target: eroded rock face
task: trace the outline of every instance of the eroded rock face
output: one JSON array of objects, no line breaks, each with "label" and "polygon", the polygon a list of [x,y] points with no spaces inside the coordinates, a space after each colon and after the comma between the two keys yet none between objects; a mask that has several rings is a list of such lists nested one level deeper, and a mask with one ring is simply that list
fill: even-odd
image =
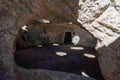
[{"label": "eroded rock face", "polygon": [[[0,80],[19,80],[20,78],[18,79],[20,71],[16,71],[14,65],[16,65],[14,62],[13,55],[15,49],[14,46],[15,40],[20,27],[32,20],[38,19],[41,18],[51,19],[53,21],[60,22],[68,20],[76,24],[81,26],[82,25],[78,23],[82,23],[83,27],[89,31],[96,39],[97,40],[97,44],[96,49],[98,50],[99,54],[99,61],[103,75],[105,79],[106,80],[119,80],[120,78],[120,51],[120,43],[119,45],[120,39],[120,26],[120,4],[119,0],[69,0],[22,0],[0,0]],[[56,77],[51,80],[59,80],[56,75]],[[29,71],[28,74],[24,69],[25,73],[29,75]],[[77,16],[77,10],[79,14]],[[23,77],[26,75],[20,75]]]},{"label": "eroded rock face", "polygon": [[[13,55],[14,57],[15,43],[16,37],[18,36],[18,32],[21,26],[25,26],[23,25],[32,20],[43,18],[53,21],[59,22],[63,22],[70,19],[72,21],[76,22],[74,16],[74,14],[72,14],[72,10],[71,10],[69,5],[65,2],[62,0],[53,0],[55,1],[47,0],[25,0],[27,1],[21,0],[16,0],[12,1],[8,0],[0,0],[0,80],[21,80],[22,78],[26,80],[29,79],[36,79],[38,80],[38,77],[41,80],[41,79],[45,79],[48,80],[48,78],[44,78],[43,76],[39,76],[42,74],[38,74],[39,77],[34,76],[34,74],[30,74],[24,70],[22,71],[27,73],[25,74],[27,75],[28,73],[28,77],[24,78],[26,76],[22,74],[20,77],[19,73],[20,74],[19,68],[16,68],[19,70],[15,70],[16,66],[16,64],[14,62]],[[50,80],[62,80],[61,79],[61,78],[59,79],[58,76],[54,76],[56,77]],[[73,80],[73,78],[72,77],[64,79],[66,80],[70,79]],[[65,74],[69,76],[71,75]],[[78,79],[81,79],[79,78],[75,77]],[[58,75],[60,76],[59,73]],[[33,78],[28,78],[31,77]],[[68,16],[70,17],[67,17]],[[34,70],[33,71],[34,73]]]},{"label": "eroded rock face", "polygon": [[94,80],[96,79],[86,77],[73,74],[69,73],[54,71],[44,70],[38,69],[40,70],[36,70],[34,69],[28,70],[18,67],[16,67],[17,70],[16,71],[20,72],[18,73],[19,77],[18,75],[19,80]]},{"label": "eroded rock face", "polygon": [[78,21],[82,23],[85,28],[92,34],[94,35],[94,36],[97,40],[97,44],[96,49],[98,50],[99,54],[99,60],[101,68],[103,74],[105,79],[108,80],[118,80],[120,77],[119,59],[118,59],[120,56],[120,39],[119,41],[120,35],[120,6],[117,5],[120,5],[120,4],[119,0],[99,0],[93,1],[95,0],[89,0],[83,1],[81,0],[79,4],[79,16]]}]

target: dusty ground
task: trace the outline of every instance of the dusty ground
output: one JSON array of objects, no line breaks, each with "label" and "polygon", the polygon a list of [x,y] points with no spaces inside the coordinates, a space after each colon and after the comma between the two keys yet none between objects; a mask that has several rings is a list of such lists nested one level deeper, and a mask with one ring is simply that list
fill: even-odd
[{"label": "dusty ground", "polygon": [[[32,68],[39,69],[39,68],[44,69],[59,71],[69,72],[70,73],[74,73],[76,74],[89,76],[94,78],[98,80],[104,80],[101,74],[100,69],[98,63],[98,61],[96,57],[96,51],[94,49],[85,47],[81,48],[82,47],[72,47],[72,45],[54,45],[56,46],[50,45],[42,45],[42,48],[41,46],[32,48],[28,48],[19,50],[16,51],[15,56],[15,60],[17,64],[25,68],[29,68],[28,69]],[[71,47],[74,48],[76,49],[71,49]]]}]

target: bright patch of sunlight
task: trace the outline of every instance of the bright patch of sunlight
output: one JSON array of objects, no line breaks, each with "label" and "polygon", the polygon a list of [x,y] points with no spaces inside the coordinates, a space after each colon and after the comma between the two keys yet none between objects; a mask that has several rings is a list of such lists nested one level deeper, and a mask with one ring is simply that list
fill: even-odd
[{"label": "bright patch of sunlight", "polygon": [[37,45],[37,47],[42,47],[42,45]]},{"label": "bright patch of sunlight", "polygon": [[86,73],[82,71],[81,74],[86,77],[89,77]]},{"label": "bright patch of sunlight", "polygon": [[38,19],[37,21],[41,23],[50,23],[50,21],[45,19]]},{"label": "bright patch of sunlight", "polygon": [[59,46],[59,44],[55,43],[53,43],[53,46]]},{"label": "bright patch of sunlight", "polygon": [[72,22],[68,22],[69,26],[70,25],[74,24]]},{"label": "bright patch of sunlight", "polygon": [[56,52],[56,55],[61,56],[66,56],[68,54],[64,52]]},{"label": "bright patch of sunlight", "polygon": [[70,49],[77,50],[84,50],[84,48],[82,47],[70,47]]},{"label": "bright patch of sunlight", "polygon": [[120,36],[120,34],[116,34],[114,37],[110,37],[103,40],[104,41],[99,41],[98,40],[96,49],[102,48],[104,46],[109,46],[110,44],[115,42]]},{"label": "bright patch of sunlight", "polygon": [[81,38],[77,35],[75,35],[74,37],[73,35],[72,42],[75,46],[76,45],[79,43],[80,39]]},{"label": "bright patch of sunlight", "polygon": [[25,24],[22,28],[22,30],[27,31],[28,33],[27,26]]},{"label": "bright patch of sunlight", "polygon": [[87,53],[83,54],[85,57],[91,58],[95,58],[95,55],[89,54],[85,54]]}]

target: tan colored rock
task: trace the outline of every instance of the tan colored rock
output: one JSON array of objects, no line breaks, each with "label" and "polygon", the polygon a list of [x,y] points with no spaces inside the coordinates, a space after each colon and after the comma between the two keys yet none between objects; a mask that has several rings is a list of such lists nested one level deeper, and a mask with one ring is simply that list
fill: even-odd
[{"label": "tan colored rock", "polygon": [[[82,23],[85,28],[97,39],[97,44],[96,49],[97,49],[99,53],[99,57],[98,58],[100,63],[101,69],[105,79],[108,80],[118,80],[120,77],[119,61],[120,51],[120,43],[119,45],[120,39],[119,41],[120,35],[120,14],[119,12],[120,6],[117,5],[119,5],[119,1],[117,0],[99,0],[93,1],[87,0],[84,2],[80,1],[79,16],[78,21]],[[113,45],[114,43],[114,47]]]}]

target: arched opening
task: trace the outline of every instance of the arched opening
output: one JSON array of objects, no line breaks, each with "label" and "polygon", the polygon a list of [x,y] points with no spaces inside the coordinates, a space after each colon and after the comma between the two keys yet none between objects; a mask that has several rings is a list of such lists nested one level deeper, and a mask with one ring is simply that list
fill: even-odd
[{"label": "arched opening", "polygon": [[[103,79],[98,62],[97,58],[97,54],[96,50],[92,47],[84,46],[87,44],[80,44],[83,43],[90,43],[86,41],[83,40],[87,39],[84,37],[84,31],[81,33],[79,30],[80,28],[77,26],[72,24],[71,26],[66,23],[52,23],[50,24],[34,22],[26,25],[21,28],[19,35],[16,41],[16,48],[15,56],[14,56],[16,64],[27,69],[45,69],[55,71],[60,71],[78,74],[78,75],[82,75],[88,77],[92,77],[99,80],[103,80]],[[80,41],[77,41],[77,45],[72,44],[72,39],[75,35],[81,36],[82,40],[81,38]],[[95,44],[93,39],[93,41],[89,41],[94,44]],[[92,40],[91,37],[87,37],[91,40]],[[69,44],[70,42],[71,44]],[[81,34],[78,34],[79,33]]]},{"label": "arched opening", "polygon": [[[1,20],[0,37],[1,35],[0,42],[0,65],[1,63],[0,70],[0,76],[1,74],[0,80],[1,80],[1,78],[5,80],[15,80],[12,77],[19,74],[15,72],[15,68],[13,59],[13,55],[12,53],[14,52],[13,45],[14,38],[16,37],[18,29],[21,25],[29,19],[24,19],[28,17],[32,19],[38,17],[45,18],[50,19],[51,17],[52,16],[57,17],[53,15],[59,15],[60,19],[62,15],[63,16],[70,21],[74,22],[74,23],[78,21],[79,22],[83,24],[85,24],[84,28],[88,29],[90,33],[94,35],[94,36],[98,41],[97,46],[95,47],[99,48],[96,50],[100,53],[99,58],[99,60],[103,75],[104,75],[105,79],[111,79],[115,80],[119,79],[119,75],[116,73],[119,73],[119,56],[119,50],[119,46],[118,42],[120,41],[119,38],[119,20],[120,22],[119,13],[119,8],[118,4],[119,4],[118,0],[111,1],[107,0],[102,1],[92,0],[93,1],[88,0],[82,1],[84,0],[57,0],[53,1],[47,0],[35,0],[19,1],[21,0],[15,1],[11,0],[7,1],[3,0],[5,1],[1,1],[1,7],[0,12],[1,10],[1,15],[0,22]],[[59,51],[55,54],[62,56],[63,57],[67,56],[67,52]],[[84,48],[73,46],[69,49],[76,50],[80,50]],[[84,57],[89,57],[96,58],[96,56],[86,53],[85,52]],[[53,39],[55,38],[50,38],[50,42],[58,39],[59,41],[59,38]],[[52,44],[55,46],[59,46],[60,44],[56,42]],[[90,44],[84,44],[87,43],[83,41],[83,42],[79,41],[81,42],[80,44],[85,43],[82,45],[88,45]],[[45,28],[42,32],[47,33],[46,29]],[[22,37],[23,41],[26,41],[25,37]],[[41,43],[40,45],[39,43],[38,47],[42,47]],[[83,36],[80,36],[80,39],[83,39]],[[93,41],[88,39],[90,43]],[[48,42],[43,39],[42,41]],[[80,73],[85,74],[83,71]],[[63,18],[61,21],[65,20]],[[45,39],[48,40],[49,42],[49,39]]]}]

